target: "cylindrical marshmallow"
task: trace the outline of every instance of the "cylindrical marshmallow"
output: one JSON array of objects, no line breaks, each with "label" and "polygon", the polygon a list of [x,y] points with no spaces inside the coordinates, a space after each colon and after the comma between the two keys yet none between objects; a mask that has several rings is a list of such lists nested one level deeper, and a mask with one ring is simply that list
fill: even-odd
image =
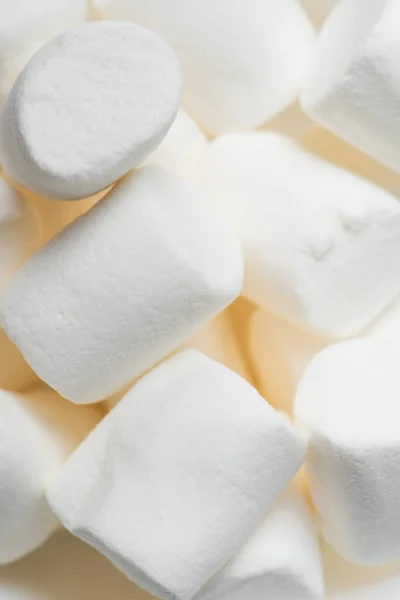
[{"label": "cylindrical marshmallow", "polygon": [[169,0],[167,11],[163,0],[94,0],[94,8],[103,19],[125,19],[134,21],[154,31],[168,43],[179,58],[183,74],[183,105],[195,119],[213,134],[228,130],[249,129],[260,125],[290,104],[295,99],[314,41],[313,28],[298,0],[220,0],[205,4],[203,0]]},{"label": "cylindrical marshmallow", "polygon": [[294,408],[296,421],[308,444],[306,467],[311,496],[319,514],[322,533],[340,554],[350,561],[361,564],[378,564],[400,559],[400,523],[399,518],[400,472],[399,400],[400,394],[400,343],[354,340],[340,343],[324,350],[311,361],[297,389]]},{"label": "cylindrical marshmallow", "polygon": [[41,232],[40,223],[37,211],[14,189],[0,175],[0,291],[2,291],[7,284],[14,273],[29,256],[36,250],[40,243]]},{"label": "cylindrical marshmallow", "polygon": [[343,0],[337,4],[325,24],[316,45],[314,56],[302,90],[302,103],[305,110],[316,120],[362,150],[395,170],[400,171],[400,77],[397,58],[400,51],[400,4],[398,0]]},{"label": "cylindrical marshmallow", "polygon": [[231,303],[241,290],[243,274],[243,260],[240,246],[228,227],[208,210],[205,201],[190,184],[157,166],[149,166],[135,171],[120,183],[94,207],[57,236],[28,261],[14,278],[2,300],[1,319],[4,329],[39,377],[65,397],[77,403],[96,402],[108,397],[182,344],[204,324]]},{"label": "cylindrical marshmallow", "polygon": [[224,134],[210,144],[199,183],[214,204],[218,205],[235,226],[243,242],[246,264],[244,293],[249,299],[285,319],[336,337],[346,337],[356,334],[381,312],[400,291],[400,205],[395,197],[369,182],[307,153],[297,143],[277,134],[263,132],[251,133]]},{"label": "cylindrical marshmallow", "polygon": [[67,31],[43,46],[27,64],[15,83],[0,112],[0,158],[4,169],[12,179],[38,195],[63,199],[74,199],[88,197],[105,188],[142,162],[161,142],[175,118],[179,106],[181,79],[178,62],[169,47],[153,33],[133,23],[111,22],[93,22]]},{"label": "cylindrical marshmallow", "polygon": [[198,591],[239,549],[274,503],[302,463],[304,448],[302,440],[285,417],[272,409],[250,384],[227,368],[194,350],[186,350],[169,359],[141,379],[89,436],[70,458],[48,491],[48,501],[65,527],[104,554],[131,579],[153,594],[165,599],[190,600]]},{"label": "cylindrical marshmallow", "polygon": [[0,41],[0,104],[2,103],[20,72],[32,55],[45,43],[66,29],[79,25],[85,22],[88,10],[88,0],[1,0]]},{"label": "cylindrical marshmallow", "polygon": [[190,179],[196,175],[206,154],[207,144],[207,139],[205,135],[194,120],[184,111],[180,109],[173,124],[158,148],[145,160],[144,165],[155,164],[175,173],[181,177]]},{"label": "cylindrical marshmallow", "polygon": [[52,389],[39,387],[24,395],[0,390],[0,555],[0,565],[16,560],[39,546],[54,532],[58,525],[57,519],[49,507],[45,498],[45,491],[64,461],[102,417],[102,412],[99,407],[77,407],[59,397]]},{"label": "cylindrical marshmallow", "polygon": [[317,534],[310,510],[298,484],[293,482],[285,491],[257,529],[234,558],[205,585],[195,596],[195,600],[323,600],[324,592],[322,565]]},{"label": "cylindrical marshmallow", "polygon": [[253,314],[249,323],[248,344],[253,366],[257,376],[259,391],[268,401],[271,405],[278,409],[291,414],[296,387],[305,369],[312,358],[333,340],[308,330],[297,327],[291,323],[287,322],[264,310],[258,309]]}]

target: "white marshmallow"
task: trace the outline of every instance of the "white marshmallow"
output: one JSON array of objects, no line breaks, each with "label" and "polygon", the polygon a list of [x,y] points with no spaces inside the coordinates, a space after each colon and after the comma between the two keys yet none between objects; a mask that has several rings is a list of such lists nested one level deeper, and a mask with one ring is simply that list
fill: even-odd
[{"label": "white marshmallow", "polygon": [[249,347],[253,365],[259,382],[258,389],[271,405],[290,414],[292,413],[294,397],[297,385],[311,359],[326,346],[334,341],[311,331],[299,328],[262,309],[257,309],[252,315],[249,326]]},{"label": "white marshmallow", "polygon": [[116,186],[104,199],[45,246],[25,264],[12,281],[2,300],[1,320],[8,335],[21,351],[28,363],[40,377],[63,396],[77,403],[96,402],[108,397],[182,344],[237,296],[242,286],[243,269],[241,249],[228,228],[208,211],[203,199],[190,184],[157,166],[149,166],[135,171]]},{"label": "white marshmallow", "polygon": [[344,0],[337,4],[325,24],[315,49],[315,56],[312,62],[302,90],[302,103],[305,110],[315,119],[363,151],[400,172],[400,111],[399,107],[400,81],[397,56],[400,51],[400,3],[396,0],[369,0],[367,7],[365,0]]},{"label": "white marshmallow", "polygon": [[108,22],[93,22],[65,32],[42,47],[28,63],[18,78],[2,108],[0,116],[0,155],[4,169],[12,179],[38,195],[68,199],[87,197],[105,188],[142,162],[161,142],[175,118],[179,105],[181,79],[177,60],[166,44],[150,31],[132,23]]},{"label": "white marshmallow", "polygon": [[79,25],[85,22],[87,15],[88,4],[87,0],[1,0],[0,5],[1,18],[0,25],[0,105],[22,69],[34,53],[46,42],[66,29]]},{"label": "white marshmallow", "polygon": [[11,277],[18,268],[39,246],[41,233],[39,220],[37,211],[14,189],[0,176],[0,292],[7,285]]},{"label": "white marshmallow", "polygon": [[297,0],[234,0],[220,0],[205,4],[203,0],[169,0],[167,11],[163,0],[94,0],[94,6],[100,16],[106,19],[127,19],[138,23],[156,32],[171,46],[180,60],[184,80],[183,105],[194,118],[213,134],[228,130],[250,129],[261,124],[285,108],[295,99],[314,41],[314,30]]},{"label": "white marshmallow", "polygon": [[324,586],[321,559],[316,532],[309,509],[298,485],[292,484],[279,499],[272,510],[239,552],[230,562],[205,585],[195,597],[195,600],[264,600],[268,598],[275,600],[322,600]]},{"label": "white marshmallow", "polygon": [[313,359],[298,387],[295,400],[295,417],[309,444],[306,464],[311,496],[320,516],[322,531],[325,537],[343,557],[361,564],[379,564],[400,558],[400,527],[398,503],[400,495],[400,442],[398,430],[400,385],[400,345],[389,342],[378,342],[363,340],[353,340],[330,347]]},{"label": "white marshmallow", "polygon": [[129,580],[116,570],[114,566],[97,552],[65,531],[59,531],[45,546],[21,560],[6,566],[2,566],[0,572],[0,600],[109,600],[113,598],[120,600],[155,600],[151,596],[134,585]]},{"label": "white marshmallow", "polygon": [[70,458],[48,491],[50,505],[67,529],[99,550],[141,587],[162,598],[190,599],[236,552],[262,519],[301,464],[304,450],[302,441],[285,417],[273,410],[245,380],[222,365],[193,350],[187,350],[166,361],[140,380]]},{"label": "white marshmallow", "polygon": [[225,134],[210,144],[207,159],[198,182],[214,203],[218,204],[236,227],[244,245],[246,269],[243,293],[251,300],[285,319],[336,337],[345,337],[356,334],[384,309],[399,292],[400,280],[400,207],[396,198],[367,181],[306,153],[292,141],[274,133]]},{"label": "white marshmallow", "polygon": [[324,570],[326,586],[326,600],[398,600],[400,596],[400,563],[393,563],[382,566],[361,566],[352,564],[345,561],[333,551],[331,547],[323,545]]},{"label": "white marshmallow", "polygon": [[157,149],[145,160],[144,165],[157,164],[171,171],[184,178],[190,179],[197,173],[204,158],[208,143],[205,135],[194,120],[186,113],[180,109],[175,120],[163,141]]},{"label": "white marshmallow", "polygon": [[102,417],[102,411],[97,407],[76,407],[59,397],[53,390],[40,387],[24,395],[0,390],[0,481],[0,565],[14,561],[42,544],[57,528],[58,522],[45,500],[45,489],[68,456]]}]

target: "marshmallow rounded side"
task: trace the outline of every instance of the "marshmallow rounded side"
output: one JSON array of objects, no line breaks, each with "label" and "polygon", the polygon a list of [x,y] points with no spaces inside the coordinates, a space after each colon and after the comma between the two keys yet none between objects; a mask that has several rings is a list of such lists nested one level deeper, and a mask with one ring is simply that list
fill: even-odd
[{"label": "marshmallow rounded side", "polygon": [[207,3],[206,9],[203,0],[170,0],[166,12],[164,0],[94,0],[94,7],[100,18],[131,20],[154,31],[170,45],[180,60],[184,80],[183,106],[209,133],[214,134],[229,130],[251,129],[271,118],[295,100],[314,40],[314,30],[298,0],[247,0],[245,4],[239,0],[221,0]]},{"label": "marshmallow rounded side", "polygon": [[297,389],[294,408],[296,422],[308,445],[306,467],[311,497],[317,509],[323,535],[339,554],[352,562],[363,564],[378,564],[400,559],[400,528],[398,516],[398,501],[400,494],[400,443],[398,431],[400,383],[400,343],[353,340],[332,346],[315,357],[308,367]]},{"label": "marshmallow rounded side", "polygon": [[98,407],[75,407],[48,388],[40,387],[23,395],[0,390],[0,444],[1,448],[0,465],[0,565],[14,561],[33,550],[45,542],[58,526],[58,521],[45,500],[45,489],[68,456],[98,422],[103,414]]},{"label": "marshmallow rounded side", "polygon": [[153,33],[135,24],[109,21],[89,23],[67,31],[44,45],[27,64],[15,83],[0,112],[0,156],[4,169],[12,179],[38,195],[63,199],[76,199],[90,196],[107,187],[143,161],[161,142],[175,118],[179,106],[181,79],[178,62],[169,47]]},{"label": "marshmallow rounded side", "polygon": [[317,535],[310,510],[297,482],[293,482],[279,498],[272,509],[242,548],[221,571],[216,574],[195,596],[195,600],[240,600],[244,598],[254,600],[264,600],[270,598],[276,600],[323,600],[324,585],[323,581],[322,564]]},{"label": "marshmallow rounded side", "polygon": [[357,334],[383,310],[399,292],[400,278],[400,207],[396,198],[384,190],[361,178],[307,153],[296,143],[278,134],[263,132],[223,134],[210,144],[204,165],[197,179],[200,186],[213,204],[218,206],[236,229],[243,244],[246,266],[243,294],[252,301],[288,321],[340,338]]},{"label": "marshmallow rounded side", "polygon": [[34,207],[30,204],[0,176],[0,292],[4,289],[15,272],[28,257],[36,250],[40,243],[41,233],[41,226],[38,214]]},{"label": "marshmallow rounded side", "polygon": [[400,39],[398,34],[400,23],[400,6],[397,0],[369,0],[367,4],[364,0],[342,0],[335,8],[325,24],[316,45],[314,56],[305,79],[301,95],[302,104],[307,113],[326,127],[378,160],[400,172],[400,142],[399,109],[400,81],[397,58],[400,51]]},{"label": "marshmallow rounded side", "polygon": [[19,0],[2,0],[1,5],[0,40],[0,104],[3,102],[22,69],[35,52],[45,43],[68,28],[80,25],[86,21],[88,10],[88,0],[37,0],[33,1]]},{"label": "marshmallow rounded side", "polygon": [[107,398],[181,345],[203,325],[230,304],[240,292],[243,278],[243,259],[239,243],[227,226],[209,211],[203,198],[190,184],[157,166],[148,166],[135,171],[120,183],[92,209],[73,223],[33,256],[15,276],[1,301],[1,321],[8,335],[40,378],[68,399],[78,403],[96,402]]},{"label": "marshmallow rounded side", "polygon": [[141,587],[162,598],[189,600],[238,550],[272,506],[302,463],[304,450],[303,442],[287,419],[268,405],[250,384],[227,368],[194,350],[186,350],[169,359],[143,377],[106,417],[69,459],[49,489],[47,495],[51,506],[66,528],[96,548]]}]

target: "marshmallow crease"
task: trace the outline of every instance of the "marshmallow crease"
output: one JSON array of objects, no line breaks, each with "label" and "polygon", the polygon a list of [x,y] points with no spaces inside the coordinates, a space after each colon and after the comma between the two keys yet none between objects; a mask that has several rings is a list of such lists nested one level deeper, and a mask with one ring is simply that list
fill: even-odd
[{"label": "marshmallow crease", "polygon": [[0,156],[4,169],[14,181],[38,195],[63,199],[76,199],[90,196],[107,187],[143,161],[161,142],[175,118],[179,106],[181,79],[178,62],[169,47],[153,33],[133,23],[109,22],[92,22],[65,32],[42,47],[28,63],[18,78],[2,108],[0,115]]},{"label": "marshmallow crease", "polygon": [[353,340],[332,346],[315,357],[308,367],[297,389],[294,409],[297,425],[304,434],[308,445],[306,466],[311,496],[319,514],[322,532],[327,541],[346,559],[358,564],[378,564],[400,559],[400,525],[398,515],[398,501],[400,494],[400,469],[399,465],[400,445],[398,430],[400,383],[399,367],[400,361],[400,348],[398,342],[362,340]]},{"label": "marshmallow crease", "polygon": [[111,395],[180,346],[203,325],[234,300],[241,290],[243,274],[243,262],[241,248],[229,228],[208,210],[205,201],[190,184],[157,166],[148,166],[135,171],[120,183],[94,207],[52,240],[27,262],[17,274],[2,299],[1,318],[4,328],[38,376],[65,397],[77,403],[97,402]]},{"label": "marshmallow crease", "polygon": [[101,418],[103,412],[97,407],[77,407],[61,398],[52,390],[43,386],[23,394],[14,393],[0,390],[0,533],[0,566],[13,561],[42,545],[58,526],[58,522],[48,505],[45,496],[45,489],[69,455]]},{"label": "marshmallow crease", "polygon": [[304,109],[313,118],[366,153],[399,172],[400,168],[400,133],[399,116],[400,80],[397,57],[400,51],[400,39],[398,33],[400,25],[400,3],[395,0],[344,0],[339,2],[326,22],[316,45],[315,53],[303,86],[301,97]]},{"label": "marshmallow crease", "polygon": [[0,41],[0,104],[3,102],[14,82],[25,64],[42,45],[66,29],[83,24],[87,18],[88,8],[88,0],[1,0]]},{"label": "marshmallow crease", "polygon": [[245,380],[222,365],[193,350],[187,350],[171,358],[142,378],[108,415],[70,458],[48,491],[48,501],[65,527],[104,554],[133,581],[157,596],[167,599],[189,600],[238,550],[272,506],[302,463],[304,450],[303,442],[285,417],[273,410]]},{"label": "marshmallow crease", "polygon": [[274,132],[223,134],[210,144],[205,164],[198,178],[199,185],[236,228],[244,247],[246,268],[243,294],[253,302],[294,323],[340,338],[356,334],[381,312],[398,293],[400,281],[400,207],[396,198],[373,184],[307,153],[296,143]]},{"label": "marshmallow crease", "polygon": [[317,534],[309,507],[302,494],[300,487],[297,482],[290,485],[276,503],[271,511],[235,557],[205,585],[195,597],[195,600],[264,600],[268,598],[275,600],[323,600],[323,579],[322,566]]},{"label": "marshmallow crease", "polygon": [[0,291],[2,291],[7,284],[14,273],[29,256],[36,250],[40,243],[41,231],[41,227],[38,214],[34,207],[30,204],[0,176]]},{"label": "marshmallow crease", "polygon": [[183,106],[209,133],[214,134],[229,130],[250,129],[262,124],[289,105],[296,97],[314,40],[314,30],[298,0],[248,0],[244,3],[240,0],[221,0],[204,4],[204,0],[169,0],[167,11],[163,0],[94,0],[94,7],[100,17],[106,19],[129,19],[154,31],[168,43],[179,58],[184,79]]}]

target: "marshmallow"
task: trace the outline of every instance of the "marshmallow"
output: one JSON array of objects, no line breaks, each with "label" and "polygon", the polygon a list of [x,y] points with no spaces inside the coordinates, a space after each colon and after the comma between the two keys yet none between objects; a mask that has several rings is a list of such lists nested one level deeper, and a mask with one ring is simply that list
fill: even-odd
[{"label": "marshmallow", "polygon": [[245,2],[226,0],[204,4],[204,0],[169,0],[167,11],[164,0],[94,0],[94,6],[99,16],[105,19],[132,20],[154,31],[170,45],[180,60],[184,79],[183,104],[190,114],[209,132],[213,134],[228,130],[249,129],[260,125],[288,106],[295,99],[314,41],[314,30],[298,0],[249,0]]},{"label": "marshmallow", "polygon": [[0,600],[109,600],[114,597],[120,600],[155,600],[151,596],[134,585],[115,569],[113,565],[98,553],[82,542],[65,531],[59,531],[45,546],[21,560],[6,566],[1,566],[0,579]]},{"label": "marshmallow", "polygon": [[288,413],[292,413],[294,395],[298,383],[311,359],[326,346],[334,341],[311,331],[299,328],[283,320],[264,310],[260,309],[254,312],[251,318],[249,326],[249,345],[253,366],[256,372],[258,381],[258,389],[271,405]]},{"label": "marshmallow", "polygon": [[157,166],[149,166],[137,170],[117,185],[104,199],[55,238],[28,261],[16,275],[2,299],[1,321],[10,339],[18,346],[28,363],[42,379],[66,398],[77,403],[97,402],[108,397],[181,345],[203,325],[235,299],[242,286],[243,269],[241,249],[228,228],[208,211],[203,199],[192,186]]},{"label": "marshmallow", "polygon": [[1,104],[15,80],[26,63],[37,50],[46,42],[66,29],[79,25],[85,22],[87,15],[87,0],[1,0],[0,43],[0,104]]},{"label": "marshmallow", "polygon": [[324,571],[326,586],[326,600],[398,600],[400,596],[400,563],[393,563],[382,566],[362,566],[351,564],[345,561],[339,556],[328,545],[323,546]]},{"label": "marshmallow", "polygon": [[153,33],[135,24],[115,22],[92,22],[68,31],[43,46],[28,63],[18,78],[2,108],[0,116],[0,155],[4,169],[13,180],[38,195],[63,199],[76,199],[90,196],[105,188],[142,162],[161,142],[175,118],[179,105],[181,79],[177,60],[168,46]]},{"label": "marshmallow", "polygon": [[292,484],[279,499],[271,511],[236,556],[199,591],[194,600],[264,600],[268,598],[275,600],[323,600],[323,577],[321,560],[317,535],[308,506],[297,484]]},{"label": "marshmallow", "polygon": [[1,249],[0,256],[0,292],[7,285],[12,275],[38,246],[40,242],[40,224],[37,212],[29,203],[0,176],[0,245]]},{"label": "marshmallow", "polygon": [[0,469],[0,565],[14,561],[42,544],[57,528],[58,522],[45,500],[45,489],[68,456],[102,417],[102,412],[96,407],[76,407],[59,397],[50,389],[40,387],[24,395],[0,390],[0,436],[1,440]]},{"label": "marshmallow", "polygon": [[398,429],[400,385],[400,348],[398,343],[354,340],[329,347],[313,359],[298,387],[294,407],[297,424],[304,433],[309,446],[306,467],[312,499],[319,513],[323,535],[341,555],[353,562],[361,564],[380,564],[400,558],[400,527],[398,503],[400,495],[400,467],[399,463],[400,443]]},{"label": "marshmallow", "polygon": [[345,337],[356,334],[384,309],[400,291],[400,207],[396,198],[370,183],[305,152],[294,142],[277,134],[259,133],[225,134],[210,144],[205,164],[199,179],[199,184],[236,227],[243,242],[246,264],[244,295],[254,302],[283,318],[334,337]]},{"label": "marshmallow", "polygon": [[205,135],[189,115],[180,109],[175,120],[166,136],[159,146],[146,160],[143,164],[157,164],[171,171],[184,178],[190,179],[196,175],[205,156],[207,145],[207,139]]},{"label": "marshmallow", "polygon": [[245,380],[222,365],[193,350],[186,350],[165,362],[141,379],[90,435],[63,467],[47,494],[51,507],[67,529],[93,546],[106,556],[131,579],[149,592],[166,599],[189,600],[236,553],[264,516],[302,463],[304,449],[302,441],[285,417],[273,410]]},{"label": "marshmallow", "polygon": [[301,98],[304,109],[316,120],[363,151],[400,172],[400,111],[399,107],[400,81],[397,56],[400,51],[400,3],[396,0],[369,0],[367,8],[365,0],[344,0],[337,4],[326,22],[316,45],[315,55],[304,83]]}]

